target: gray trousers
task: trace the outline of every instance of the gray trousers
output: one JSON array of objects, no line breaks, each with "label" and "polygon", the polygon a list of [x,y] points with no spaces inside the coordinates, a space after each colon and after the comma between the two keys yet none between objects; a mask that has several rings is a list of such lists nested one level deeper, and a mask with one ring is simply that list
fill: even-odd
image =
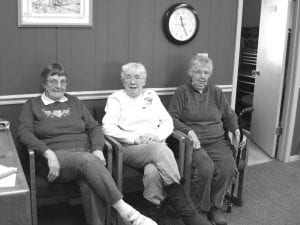
[{"label": "gray trousers", "polygon": [[[60,164],[60,176],[53,182],[60,183],[76,182],[80,188],[83,206],[86,219],[89,225],[104,225],[105,223],[106,203],[112,204],[123,198],[112,177],[103,163],[95,156],[86,149],[70,149],[66,150],[62,150],[54,151]],[[41,158],[37,164],[37,172],[47,179],[48,172],[49,170],[45,159]]]},{"label": "gray trousers", "polygon": [[176,162],[175,157],[171,149],[169,149],[165,143],[154,143],[150,144],[130,145],[124,146],[124,163],[132,167],[139,169],[144,169],[144,178],[143,176],[144,191],[143,196],[148,200],[154,204],[159,205],[165,199],[166,195],[164,191],[163,187],[173,183],[180,183],[180,176],[177,163]]},{"label": "gray trousers", "polygon": [[223,201],[228,187],[232,182],[235,175],[237,171],[235,162],[233,157],[230,143],[224,140],[222,140],[216,143],[208,145],[203,145],[201,149],[194,150],[193,156],[191,194],[197,209],[208,212],[213,207],[221,208],[223,205]]}]

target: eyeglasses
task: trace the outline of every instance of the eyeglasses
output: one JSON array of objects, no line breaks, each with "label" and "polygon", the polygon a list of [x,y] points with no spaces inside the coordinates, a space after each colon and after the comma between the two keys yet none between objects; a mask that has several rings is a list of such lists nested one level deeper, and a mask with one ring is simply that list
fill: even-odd
[{"label": "eyeglasses", "polygon": [[198,70],[196,71],[190,71],[190,74],[195,77],[205,76],[206,77],[210,76],[211,74],[209,70]]},{"label": "eyeglasses", "polygon": [[60,80],[60,81],[53,79],[48,79],[47,82],[49,86],[54,87],[58,86],[59,82],[61,86],[66,86],[67,84],[67,80]]},{"label": "eyeglasses", "polygon": [[125,74],[125,79],[127,82],[131,82],[129,81],[134,80],[136,82],[140,82],[146,78],[139,75],[132,75],[132,76],[128,74],[126,76]]}]

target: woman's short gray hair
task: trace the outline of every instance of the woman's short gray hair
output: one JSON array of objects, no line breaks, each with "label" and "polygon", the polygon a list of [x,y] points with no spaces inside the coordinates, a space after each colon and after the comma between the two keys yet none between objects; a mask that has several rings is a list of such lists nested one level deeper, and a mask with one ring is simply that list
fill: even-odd
[{"label": "woman's short gray hair", "polygon": [[59,76],[63,76],[67,77],[66,71],[65,70],[61,64],[57,63],[53,63],[51,64],[46,66],[41,73],[42,85],[46,84],[47,80],[49,76],[57,75]]},{"label": "woman's short gray hair", "polygon": [[201,65],[208,65],[210,69],[210,73],[212,74],[213,70],[213,61],[209,58],[207,53],[198,53],[192,57],[189,62],[188,75],[191,76],[192,68],[200,64]]},{"label": "woman's short gray hair", "polygon": [[138,62],[129,62],[131,63],[124,64],[121,68],[121,78],[124,79],[126,75],[130,74],[134,74],[143,75],[145,77],[147,77],[147,72],[143,64]]}]

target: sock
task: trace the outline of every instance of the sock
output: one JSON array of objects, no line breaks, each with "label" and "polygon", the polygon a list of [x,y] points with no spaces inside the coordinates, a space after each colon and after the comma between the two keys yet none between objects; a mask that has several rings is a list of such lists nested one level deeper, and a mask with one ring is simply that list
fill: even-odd
[{"label": "sock", "polygon": [[129,215],[134,211],[136,211],[132,206],[127,203],[122,199],[121,199],[112,205],[118,212],[122,218],[125,218],[129,219]]}]

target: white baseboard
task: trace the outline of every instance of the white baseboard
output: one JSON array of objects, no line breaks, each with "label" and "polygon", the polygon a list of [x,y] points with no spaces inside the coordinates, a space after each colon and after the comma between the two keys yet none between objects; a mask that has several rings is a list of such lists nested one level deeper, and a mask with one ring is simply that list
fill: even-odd
[{"label": "white baseboard", "polygon": [[286,158],[288,159],[284,162],[291,162],[295,161],[300,160],[300,156],[298,155],[293,155],[295,156],[290,156]]}]

